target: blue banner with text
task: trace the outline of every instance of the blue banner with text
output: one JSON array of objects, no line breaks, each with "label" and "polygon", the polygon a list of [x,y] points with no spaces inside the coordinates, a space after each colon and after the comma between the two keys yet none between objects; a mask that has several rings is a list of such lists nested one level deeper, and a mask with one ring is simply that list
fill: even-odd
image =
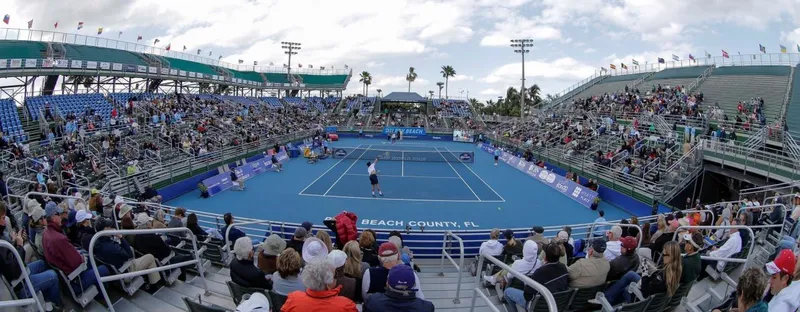
[{"label": "blue banner with text", "polygon": [[[236,174],[239,180],[245,181],[261,173],[271,170],[273,166],[271,159],[271,154],[246,164],[232,169]],[[208,188],[209,195],[212,196],[221,192],[233,186],[233,184],[230,178],[230,172],[225,172],[203,180],[203,184]],[[289,160],[289,158],[286,151],[282,151],[275,155],[278,162],[283,163]]]},{"label": "blue banner with text", "polygon": [[384,135],[388,135],[392,133],[396,133],[399,131],[405,136],[425,136],[426,132],[424,128],[414,127],[384,127],[383,132]]},{"label": "blue banner with text", "polygon": [[[517,157],[510,153],[502,152],[499,158],[507,164],[525,173],[543,183],[557,190],[563,194],[578,202],[588,208],[591,206],[598,194],[590,189],[538,166],[534,162],[529,162],[524,159]],[[480,149],[494,155],[495,148],[489,144],[481,143],[479,145]]]}]

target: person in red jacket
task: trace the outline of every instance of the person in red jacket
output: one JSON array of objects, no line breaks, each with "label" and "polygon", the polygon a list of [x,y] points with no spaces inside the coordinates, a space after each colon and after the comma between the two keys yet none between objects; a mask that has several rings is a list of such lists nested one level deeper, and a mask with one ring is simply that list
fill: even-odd
[{"label": "person in red jacket", "polygon": [[336,241],[338,246],[342,249],[344,245],[348,242],[352,240],[357,240],[358,236],[357,226],[357,222],[358,218],[355,213],[344,211],[335,217],[336,225],[336,231],[337,237]]},{"label": "person in red jacket", "polygon": [[[47,227],[43,234],[42,245],[47,263],[69,275],[82,264],[86,260],[70,242],[68,238],[62,233],[62,219],[61,215],[63,208],[58,206],[53,202],[48,202],[45,209],[45,216],[48,222]],[[79,278],[73,281],[70,285],[76,293],[80,294],[87,288],[92,285],[97,285],[99,288],[98,279],[100,278],[95,275],[89,263],[87,263],[87,269],[79,275]],[[101,265],[97,267],[100,276],[106,276],[110,274],[107,266]]]}]

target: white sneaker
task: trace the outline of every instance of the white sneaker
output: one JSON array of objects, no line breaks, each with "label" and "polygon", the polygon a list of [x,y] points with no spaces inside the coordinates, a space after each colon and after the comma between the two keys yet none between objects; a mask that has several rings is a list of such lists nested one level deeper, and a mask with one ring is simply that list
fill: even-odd
[{"label": "white sneaker", "polygon": [[494,286],[495,284],[496,286],[496,278],[495,280],[494,276],[484,275],[483,278],[486,282]]},{"label": "white sneaker", "polygon": [[494,166],[498,166],[498,163],[495,163]]}]

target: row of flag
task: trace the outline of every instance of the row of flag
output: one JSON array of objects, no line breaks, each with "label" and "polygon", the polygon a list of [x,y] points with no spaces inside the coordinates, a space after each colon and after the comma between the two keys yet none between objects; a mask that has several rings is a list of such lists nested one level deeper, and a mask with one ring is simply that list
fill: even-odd
[{"label": "row of flag", "polygon": [[[6,24],[10,23],[10,14],[5,14],[2,21]],[[27,28],[32,30],[33,26],[34,20],[27,21]],[[80,30],[84,28],[84,22],[80,21],[77,25],[77,30]],[[97,35],[102,35],[104,28],[100,26],[97,30]],[[168,43],[164,50],[171,51],[172,48],[171,43]],[[59,25],[59,21],[56,21],[53,25],[54,29],[58,29]],[[154,46],[158,44],[161,40],[156,38],[153,42]],[[138,34],[137,41],[143,41],[143,36]],[[195,54],[200,55],[203,49],[197,49]],[[118,33],[118,39],[124,33],[120,30]],[[213,51],[208,51],[208,57],[212,56]],[[238,61],[239,64],[244,64],[244,60],[240,59]],[[325,70],[326,66],[320,66],[318,69]],[[257,67],[258,62],[254,60],[253,65]],[[313,69],[313,65],[308,64],[308,68]],[[184,53],[187,49],[187,48],[184,44],[183,49]],[[283,64],[284,69],[289,67],[287,64]],[[344,68],[348,70],[349,66],[345,64]],[[218,60],[221,60],[222,55],[218,55]],[[303,67],[302,64],[298,64],[299,69]],[[269,65],[274,66],[274,62],[270,62]],[[332,70],[335,66],[330,66]]]},{"label": "row of flag", "polygon": [[[731,58],[728,52],[724,50],[721,50],[723,58]],[[696,62],[698,60],[691,54],[688,55],[688,60],[692,62]],[[657,61],[659,65],[660,64],[665,64],[666,62],[664,58],[658,57]],[[780,49],[781,53],[787,53],[787,49],[784,45],[780,45]],[[681,61],[681,59],[678,55],[672,54],[673,61]],[[759,44],[759,49],[762,53],[766,53],[766,49],[763,45]],[[639,66],[639,62],[632,58],[631,63],[635,66]],[[627,70],[628,66],[624,63],[620,63],[620,68]],[[615,64],[609,64],[609,69],[616,70],[617,68]],[[706,58],[712,58],[712,55],[704,50]],[[800,45],[798,43],[797,48],[798,53],[800,53]],[[601,67],[601,71],[607,71],[606,67]]]}]

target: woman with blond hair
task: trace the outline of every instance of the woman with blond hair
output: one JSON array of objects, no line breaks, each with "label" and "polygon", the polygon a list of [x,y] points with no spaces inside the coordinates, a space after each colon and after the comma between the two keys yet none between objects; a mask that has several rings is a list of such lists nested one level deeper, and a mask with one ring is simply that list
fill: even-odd
[{"label": "woman with blond hair", "polygon": [[650,242],[651,244],[655,242],[663,233],[667,231],[667,226],[665,218],[662,214],[657,217],[657,230],[652,236]]},{"label": "woman with blond hair", "polygon": [[[343,250],[347,258],[344,267],[344,275],[356,279],[356,290],[360,290],[362,288],[363,278],[363,273],[369,268],[368,264],[362,261],[362,253],[358,242],[354,241],[350,241],[345,244]],[[362,302],[362,296],[361,291],[355,291],[355,302]]]},{"label": "woman with blond hair", "polygon": [[318,230],[316,236],[316,238],[320,239],[324,244],[327,248],[327,250],[329,253],[334,250],[332,243],[332,240],[330,236],[326,231],[322,230]]},{"label": "woman with blond hair", "polygon": [[303,260],[298,252],[291,248],[286,248],[280,255],[277,260],[277,271],[273,273],[272,277],[273,285],[273,291],[281,295],[285,296],[294,291],[305,291],[305,287],[299,277],[303,264]]},{"label": "woman with blond hair", "polygon": [[682,274],[682,266],[681,251],[679,245],[676,241],[668,241],[664,246],[662,256],[662,264],[658,267],[657,271],[643,278],[641,285],[643,297],[647,297],[653,294],[666,292],[667,296],[673,296],[678,288]]}]

